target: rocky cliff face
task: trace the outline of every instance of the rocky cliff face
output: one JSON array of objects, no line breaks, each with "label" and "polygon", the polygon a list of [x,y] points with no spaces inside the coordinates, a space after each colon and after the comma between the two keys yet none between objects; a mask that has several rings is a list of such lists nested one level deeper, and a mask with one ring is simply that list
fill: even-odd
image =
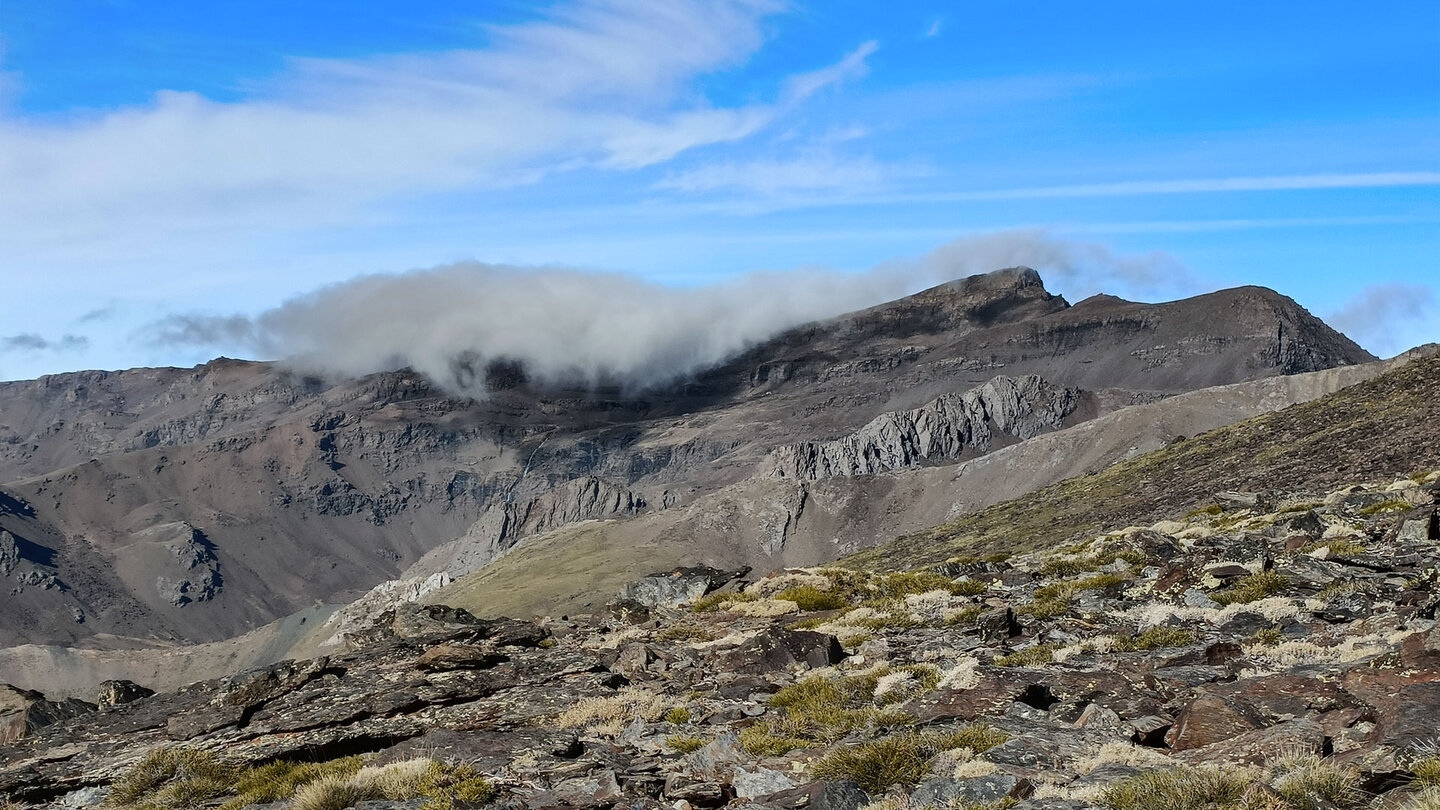
[{"label": "rocky cliff face", "polygon": [[1053,386],[1036,375],[1017,378],[998,376],[976,389],[941,396],[916,409],[883,414],[848,436],[825,442],[808,442],[788,445],[773,452],[767,463],[775,475],[811,480],[839,475],[865,475],[917,466],[927,461],[958,460],[965,456],[988,452],[1001,440],[1005,443],[1027,439],[1061,427],[1078,406],[1081,394],[1078,389]]}]

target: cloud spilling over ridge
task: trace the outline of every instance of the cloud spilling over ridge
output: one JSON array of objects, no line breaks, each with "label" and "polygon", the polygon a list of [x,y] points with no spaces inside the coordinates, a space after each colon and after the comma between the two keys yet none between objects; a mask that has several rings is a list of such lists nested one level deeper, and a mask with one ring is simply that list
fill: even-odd
[{"label": "cloud spilling over ridge", "polygon": [[1440,314],[1440,308],[1431,289],[1423,285],[1402,283],[1385,283],[1367,286],[1327,318],[1333,326],[1382,356],[1390,356],[1412,347],[1425,338],[1423,334]]},{"label": "cloud spilling over ridge", "polygon": [[304,295],[257,316],[174,316],[152,325],[148,336],[156,344],[238,348],[278,358],[301,370],[349,376],[411,367],[455,392],[483,395],[485,368],[494,361],[520,362],[531,379],[643,387],[665,383],[713,366],[790,327],[874,305],[949,280],[1012,266],[1033,266],[1068,291],[1095,285],[1133,290],[1165,288],[1184,276],[1174,259],[1163,254],[1118,257],[1102,245],[1052,239],[1040,231],[1013,231],[959,239],[916,259],[894,260],[857,274],[821,269],[750,273],[703,287],[675,288],[623,274],[465,263],[399,274],[365,276]]}]

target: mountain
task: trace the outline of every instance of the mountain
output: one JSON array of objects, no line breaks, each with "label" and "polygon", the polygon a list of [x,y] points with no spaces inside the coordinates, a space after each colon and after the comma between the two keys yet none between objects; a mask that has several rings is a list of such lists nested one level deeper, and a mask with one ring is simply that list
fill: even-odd
[{"label": "mountain", "polygon": [[[1158,305],[1096,296],[1073,306],[1046,291],[1034,270],[1012,269],[952,282],[892,303],[787,331],[706,372],[657,391],[576,390],[530,383],[521,368],[490,368],[491,392],[482,401],[454,397],[409,371],[336,381],[297,374],[272,364],[219,360],[197,368],[70,373],[0,386],[0,565],[12,586],[0,592],[0,646],[37,642],[107,650],[224,640],[321,603],[343,603],[394,577],[475,571],[535,534],[585,530],[588,521],[683,513],[730,487],[771,492],[832,476],[952,464],[1126,407],[1209,386],[1369,362],[1374,358],[1281,295],[1251,286]],[[758,559],[777,541],[770,520],[759,514],[732,523]],[[741,501],[738,514],[772,508]]]}]

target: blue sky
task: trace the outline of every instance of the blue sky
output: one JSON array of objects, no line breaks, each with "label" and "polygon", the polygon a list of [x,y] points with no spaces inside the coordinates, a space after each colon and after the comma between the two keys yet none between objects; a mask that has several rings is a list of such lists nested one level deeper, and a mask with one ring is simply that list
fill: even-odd
[{"label": "blue sky", "polygon": [[832,268],[844,275],[926,257],[955,240],[1018,232],[1051,248],[976,256],[1070,256],[1072,267],[1040,268],[1051,288],[1075,300],[1101,290],[1153,301],[1246,283],[1270,286],[1295,298],[1381,355],[1440,338],[1436,264],[1440,238],[1440,6],[1432,2],[1030,2],[642,2],[369,4],[262,0],[232,4],[67,0],[6,0],[0,14],[0,280],[0,379],[70,370],[200,362],[216,354],[255,355],[253,339],[161,340],[153,324],[170,316],[258,316],[326,284],[465,261],[626,272],[665,285],[699,287],[747,273]]}]

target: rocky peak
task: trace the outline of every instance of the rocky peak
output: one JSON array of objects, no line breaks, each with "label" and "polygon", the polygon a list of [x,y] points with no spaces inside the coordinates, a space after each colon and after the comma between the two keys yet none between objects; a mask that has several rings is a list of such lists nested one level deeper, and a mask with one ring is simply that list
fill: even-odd
[{"label": "rocky peak", "polygon": [[893,302],[842,317],[839,322],[849,330],[862,333],[873,331],[880,335],[895,338],[924,334],[965,333],[980,328],[1032,319],[1067,309],[1069,305],[1063,297],[1048,293],[1039,274],[1031,268],[1015,267],[947,282]]}]

